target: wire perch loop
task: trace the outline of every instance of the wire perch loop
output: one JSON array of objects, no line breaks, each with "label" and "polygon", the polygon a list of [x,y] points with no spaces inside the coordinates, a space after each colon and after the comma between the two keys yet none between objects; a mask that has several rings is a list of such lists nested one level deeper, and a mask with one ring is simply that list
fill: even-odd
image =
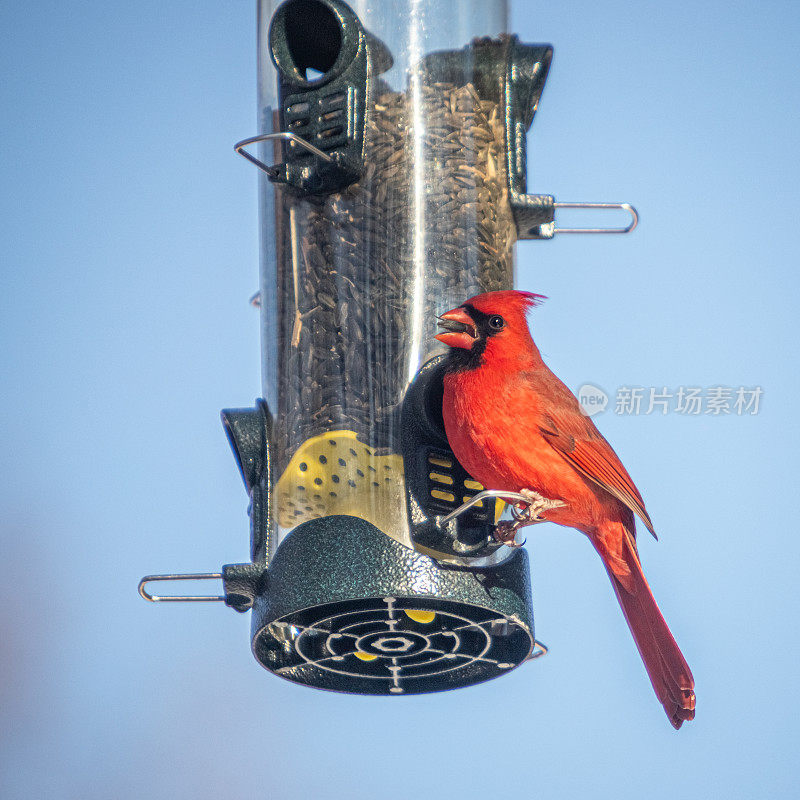
[{"label": "wire perch loop", "polygon": [[274,179],[279,173],[279,167],[268,165],[244,149],[249,145],[270,140],[279,139],[295,143],[327,162],[333,162],[332,157],[295,133],[284,131],[267,133],[245,139],[233,145],[235,152],[242,156]]},{"label": "wire perch loop", "polygon": [[512,514],[517,521],[516,514],[525,512],[518,512],[513,504],[520,503],[530,504],[530,499],[524,495],[520,493],[502,490],[485,490],[476,494],[442,519],[441,524],[444,525],[460,516],[477,504],[485,499],[501,499],[511,504]]},{"label": "wire perch loop", "polygon": [[[441,520],[443,525],[456,518],[484,499],[502,499],[509,504],[512,517],[512,521],[501,521],[496,524],[494,534],[496,540],[510,547],[522,547],[525,542],[516,542],[515,538],[517,531],[521,527],[547,521],[539,516],[541,512],[565,506],[561,500],[549,500],[533,492],[521,493],[502,490],[485,490],[475,495]],[[519,508],[519,504],[524,504],[524,508]]]},{"label": "wire perch loop", "polygon": [[627,211],[632,219],[626,227],[584,228],[563,228],[555,227],[554,234],[581,234],[585,233],[594,234],[625,234],[634,230],[638,226],[639,216],[635,208],[630,203],[601,203],[579,202],[556,202],[552,205],[557,209],[561,208],[578,209],[614,209]]},{"label": "wire perch loop", "polygon": [[534,642],[534,646],[530,654],[526,660],[528,661],[536,659],[541,657],[545,655],[549,652],[549,648],[542,642],[535,638]]},{"label": "wire perch loop", "polygon": [[145,588],[148,583],[160,581],[210,580],[215,579],[222,580],[223,576],[221,573],[197,573],[193,574],[175,574],[149,575],[142,578],[139,583],[138,590],[140,595],[146,600],[153,602],[226,602],[226,595],[156,595],[149,592]]}]

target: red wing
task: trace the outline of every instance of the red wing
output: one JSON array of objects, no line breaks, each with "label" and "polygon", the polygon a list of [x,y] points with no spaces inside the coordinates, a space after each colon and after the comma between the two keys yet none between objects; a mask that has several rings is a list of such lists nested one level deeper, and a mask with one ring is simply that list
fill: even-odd
[{"label": "red wing", "polygon": [[[641,518],[648,530],[657,538],[650,518],[645,508],[643,499],[616,453],[589,419],[570,409],[560,426],[550,415],[546,415],[540,429],[545,438],[573,467],[628,507]],[[575,413],[581,415],[576,419],[572,419]]]}]

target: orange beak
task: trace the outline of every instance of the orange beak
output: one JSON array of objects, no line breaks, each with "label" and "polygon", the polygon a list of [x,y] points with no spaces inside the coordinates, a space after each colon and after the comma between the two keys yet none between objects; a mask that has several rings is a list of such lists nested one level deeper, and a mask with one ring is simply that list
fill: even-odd
[{"label": "orange beak", "polygon": [[439,326],[446,330],[435,336],[436,339],[451,347],[466,349],[471,349],[478,337],[475,322],[463,308],[457,308],[447,312],[439,317]]}]

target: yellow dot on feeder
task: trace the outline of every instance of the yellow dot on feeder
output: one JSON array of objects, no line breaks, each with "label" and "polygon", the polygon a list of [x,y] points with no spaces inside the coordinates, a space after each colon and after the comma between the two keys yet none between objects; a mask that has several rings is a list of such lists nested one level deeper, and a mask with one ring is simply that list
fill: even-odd
[{"label": "yellow dot on feeder", "polygon": [[426,610],[405,610],[404,614],[414,621],[421,624],[428,624],[434,621],[436,615],[435,612]]},{"label": "yellow dot on feeder", "polygon": [[373,661],[377,659],[376,655],[363,652],[359,651],[355,651],[354,654],[357,658],[363,661]]}]

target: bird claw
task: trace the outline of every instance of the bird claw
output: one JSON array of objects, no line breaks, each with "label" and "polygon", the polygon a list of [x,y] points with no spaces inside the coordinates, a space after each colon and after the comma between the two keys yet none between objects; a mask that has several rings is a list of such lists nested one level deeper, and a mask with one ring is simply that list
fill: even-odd
[{"label": "bird claw", "polygon": [[525,542],[516,543],[516,534],[519,527],[548,521],[540,515],[550,510],[566,506],[563,501],[549,499],[531,490],[523,489],[519,493],[526,497],[528,504],[524,509],[520,509],[516,506],[512,507],[511,512],[513,517],[513,521],[501,521],[495,526],[494,539],[510,547],[521,547]]},{"label": "bird claw", "polygon": [[516,536],[519,526],[516,522],[502,520],[495,525],[494,536],[495,540],[509,547],[516,548],[522,547],[526,541],[516,542]]}]

